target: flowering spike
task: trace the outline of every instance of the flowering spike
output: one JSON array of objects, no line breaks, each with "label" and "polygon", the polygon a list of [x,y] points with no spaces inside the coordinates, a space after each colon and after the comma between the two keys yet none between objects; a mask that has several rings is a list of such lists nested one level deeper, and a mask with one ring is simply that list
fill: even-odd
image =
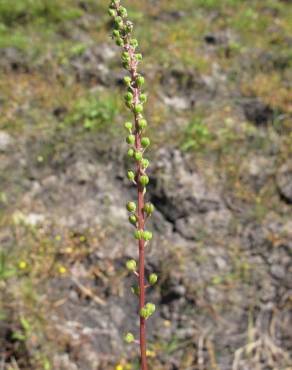
[{"label": "flowering spike", "polygon": [[[142,88],[145,84],[145,78],[139,73],[138,68],[139,62],[143,59],[142,54],[136,51],[139,44],[137,40],[132,36],[133,28],[133,23],[128,20],[128,13],[126,8],[122,6],[121,0],[111,0],[109,8],[109,13],[114,22],[113,38],[118,46],[122,47],[121,61],[123,67],[129,72],[128,76],[124,77],[124,82],[127,89],[124,98],[126,107],[133,113],[134,123],[128,122],[124,125],[128,133],[126,140],[130,147],[127,152],[128,156],[136,161],[136,167],[135,172],[128,169],[127,176],[137,187],[138,202],[127,202],[127,209],[130,213],[129,220],[136,228],[134,235],[138,241],[139,253],[139,263],[136,272],[136,262],[133,260],[128,261],[127,268],[134,272],[138,278],[138,285],[132,287],[132,291],[139,296],[140,329],[140,342],[141,370],[147,370],[146,343],[146,325],[145,320],[149,318],[155,310],[155,305],[148,303],[145,305],[145,271],[144,260],[145,246],[148,241],[152,239],[152,232],[145,230],[145,223],[148,217],[153,211],[154,207],[148,203],[144,204],[144,198],[146,191],[146,186],[149,182],[149,178],[145,171],[149,165],[149,161],[143,157],[144,150],[150,145],[150,141],[148,137],[141,137],[147,127],[147,122],[142,115],[147,98],[147,94],[142,91]],[[130,333],[126,333],[125,340],[129,343],[135,341],[134,336]],[[149,278],[150,284],[154,284],[155,277],[152,273]]]}]

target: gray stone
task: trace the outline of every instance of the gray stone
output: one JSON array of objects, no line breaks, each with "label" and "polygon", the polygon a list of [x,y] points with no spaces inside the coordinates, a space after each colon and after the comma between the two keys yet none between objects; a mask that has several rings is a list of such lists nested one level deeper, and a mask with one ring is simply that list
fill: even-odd
[{"label": "gray stone", "polygon": [[10,134],[4,131],[0,131],[0,152],[6,152],[13,143],[14,141]]},{"label": "gray stone", "polygon": [[280,194],[288,203],[292,203],[292,164],[290,163],[284,163],[286,164],[282,165],[278,172],[276,179],[278,190]]}]

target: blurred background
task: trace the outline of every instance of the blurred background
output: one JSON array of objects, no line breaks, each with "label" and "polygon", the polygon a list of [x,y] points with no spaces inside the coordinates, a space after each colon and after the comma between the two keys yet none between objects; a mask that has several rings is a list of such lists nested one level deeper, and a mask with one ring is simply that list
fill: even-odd
[{"label": "blurred background", "polygon": [[[152,144],[149,154],[151,183],[146,196],[158,208],[148,227],[154,232],[154,241],[148,249],[147,272],[159,272],[158,286],[148,291],[148,299],[157,304],[157,312],[149,322],[149,355],[150,370],[291,370],[292,330],[292,129],[292,5],[290,0],[129,0],[124,2],[135,25],[135,33],[144,57],[142,71],[146,78],[149,97],[146,112]],[[135,190],[124,177],[128,167],[123,121],[130,119],[122,101],[124,71],[120,67],[120,52],[110,38],[111,26],[107,12],[108,0],[0,0],[0,370],[51,370],[139,370],[137,348],[122,343],[125,331],[138,332],[137,300],[129,290],[134,281],[124,268],[127,258],[137,258],[137,248],[127,221],[126,202],[135,198]]]}]

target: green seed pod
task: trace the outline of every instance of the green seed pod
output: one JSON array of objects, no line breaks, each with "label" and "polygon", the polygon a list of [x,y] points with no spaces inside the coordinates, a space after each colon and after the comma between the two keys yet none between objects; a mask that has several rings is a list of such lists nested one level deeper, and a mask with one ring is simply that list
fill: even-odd
[{"label": "green seed pod", "polygon": [[113,37],[118,38],[120,38],[120,32],[117,30],[113,30]]},{"label": "green seed pod", "polygon": [[131,259],[132,260],[128,260],[126,264],[127,269],[132,272],[135,271],[136,271],[137,265],[135,260]]},{"label": "green seed pod", "polygon": [[134,112],[137,114],[139,114],[143,112],[143,106],[140,104],[138,104],[134,106]]},{"label": "green seed pod", "polygon": [[122,28],[123,24],[123,21],[121,17],[120,16],[116,16],[114,19],[115,25],[117,28]]},{"label": "green seed pod", "polygon": [[109,16],[114,17],[116,16],[116,14],[115,10],[110,8],[108,11]]},{"label": "green seed pod", "polygon": [[125,122],[124,126],[125,128],[126,129],[130,131],[132,130],[133,126],[134,125],[130,122]]},{"label": "green seed pod", "polygon": [[141,161],[142,166],[144,169],[148,168],[149,164],[149,160],[145,158]]},{"label": "green seed pod", "polygon": [[141,144],[143,148],[145,148],[149,146],[150,144],[150,139],[147,137],[143,137],[141,140]]},{"label": "green seed pod", "polygon": [[129,221],[132,225],[136,225],[138,220],[137,219],[136,215],[130,215],[129,217]]},{"label": "green seed pod", "polygon": [[135,239],[140,240],[144,239],[143,238],[143,231],[141,230],[136,230],[134,233],[134,235]]},{"label": "green seed pod", "polygon": [[132,158],[134,156],[134,152],[135,153],[133,148],[129,148],[129,149],[127,153],[128,157]]},{"label": "green seed pod", "polygon": [[143,157],[142,153],[140,151],[136,151],[134,154],[134,159],[137,161],[141,161]]},{"label": "green seed pod", "polygon": [[129,70],[129,62],[127,61],[123,61],[122,64],[123,68],[127,70]]},{"label": "green seed pod", "polygon": [[129,332],[130,333],[125,334],[124,338],[125,342],[129,344],[134,342],[135,340],[134,336],[133,334]]},{"label": "green seed pod", "polygon": [[135,135],[131,135],[133,134],[129,135],[128,135],[126,139],[126,141],[129,145],[133,145],[135,142]]},{"label": "green seed pod", "polygon": [[122,37],[121,39],[120,37],[116,39],[116,45],[118,46],[122,46],[120,47],[124,46],[124,41],[123,43]]},{"label": "green seed pod", "polygon": [[139,54],[135,54],[135,57],[137,61],[142,61],[143,57],[141,53],[137,53]]},{"label": "green seed pod", "polygon": [[140,102],[144,104],[145,102],[146,104],[147,99],[147,95],[145,94],[141,94],[140,97]]},{"label": "green seed pod", "polygon": [[120,6],[119,11],[122,17],[127,17],[127,12],[126,8],[122,7],[121,8]]},{"label": "green seed pod", "polygon": [[145,241],[149,241],[151,240],[153,236],[152,232],[148,231],[144,231],[143,234],[143,238]]},{"label": "green seed pod", "polygon": [[133,94],[131,92],[127,92],[124,97],[125,101],[130,102],[132,102],[133,98]]},{"label": "green seed pod", "polygon": [[131,289],[132,293],[138,296],[139,296],[140,292],[139,286],[137,285],[135,285],[131,287]]},{"label": "green seed pod", "polygon": [[137,48],[138,47],[138,43],[137,39],[133,39],[130,41],[130,45],[134,48]]},{"label": "green seed pod", "polygon": [[146,128],[147,126],[147,121],[144,119],[140,119],[138,122],[138,126],[140,130],[141,128],[141,130]]},{"label": "green seed pod", "polygon": [[140,316],[145,319],[147,319],[149,315],[148,311],[146,307],[144,307],[140,309]]},{"label": "green seed pod", "polygon": [[143,209],[145,213],[149,216],[154,212],[154,205],[152,203],[148,202],[144,205]]},{"label": "green seed pod", "polygon": [[155,285],[158,279],[158,276],[154,273],[152,273],[151,275],[150,273],[149,280],[150,285]]},{"label": "green seed pod", "polygon": [[147,303],[145,307],[147,311],[148,315],[149,316],[150,316],[155,312],[156,308],[155,304],[151,303]]},{"label": "green seed pod", "polygon": [[123,80],[125,81],[123,82],[127,85],[125,86],[130,86],[131,84],[131,78],[129,76],[125,76]]},{"label": "green seed pod", "polygon": [[140,76],[137,77],[136,82],[138,87],[142,87],[144,85],[145,81],[144,77],[140,75]]},{"label": "green seed pod", "polygon": [[133,171],[129,170],[128,169],[127,176],[130,181],[133,181],[135,178],[135,173]]},{"label": "green seed pod", "polygon": [[140,184],[144,187],[149,183],[149,177],[146,175],[142,175],[139,180]]},{"label": "green seed pod", "polygon": [[128,33],[132,32],[133,28],[133,23],[129,21],[127,21],[126,24],[125,29],[126,33]]},{"label": "green seed pod", "polygon": [[128,52],[124,51],[122,54],[121,58],[123,59],[121,60],[128,61],[130,60],[130,56]]},{"label": "green seed pod", "polygon": [[136,210],[136,203],[132,201],[131,201],[127,203],[126,207],[129,212],[135,212]]}]

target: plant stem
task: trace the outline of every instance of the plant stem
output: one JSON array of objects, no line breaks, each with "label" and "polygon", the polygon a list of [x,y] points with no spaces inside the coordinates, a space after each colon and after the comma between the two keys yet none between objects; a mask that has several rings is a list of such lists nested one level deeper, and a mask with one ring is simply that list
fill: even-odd
[{"label": "plant stem", "polygon": [[[139,251],[139,293],[140,291],[139,300],[139,312],[145,305],[145,242],[142,238],[138,243]],[[144,191],[143,187],[139,183],[139,178],[142,173],[141,162],[137,162],[137,179],[138,201],[138,230],[144,230],[145,218],[143,209],[144,205]],[[146,347],[146,321],[144,317],[140,317],[140,344],[141,366],[141,370],[147,370]],[[138,118],[135,114],[135,126],[136,130],[135,139],[135,146],[138,151],[141,147],[141,137],[139,133],[138,124]],[[134,95],[134,99],[138,99],[139,90],[135,88]]]}]

